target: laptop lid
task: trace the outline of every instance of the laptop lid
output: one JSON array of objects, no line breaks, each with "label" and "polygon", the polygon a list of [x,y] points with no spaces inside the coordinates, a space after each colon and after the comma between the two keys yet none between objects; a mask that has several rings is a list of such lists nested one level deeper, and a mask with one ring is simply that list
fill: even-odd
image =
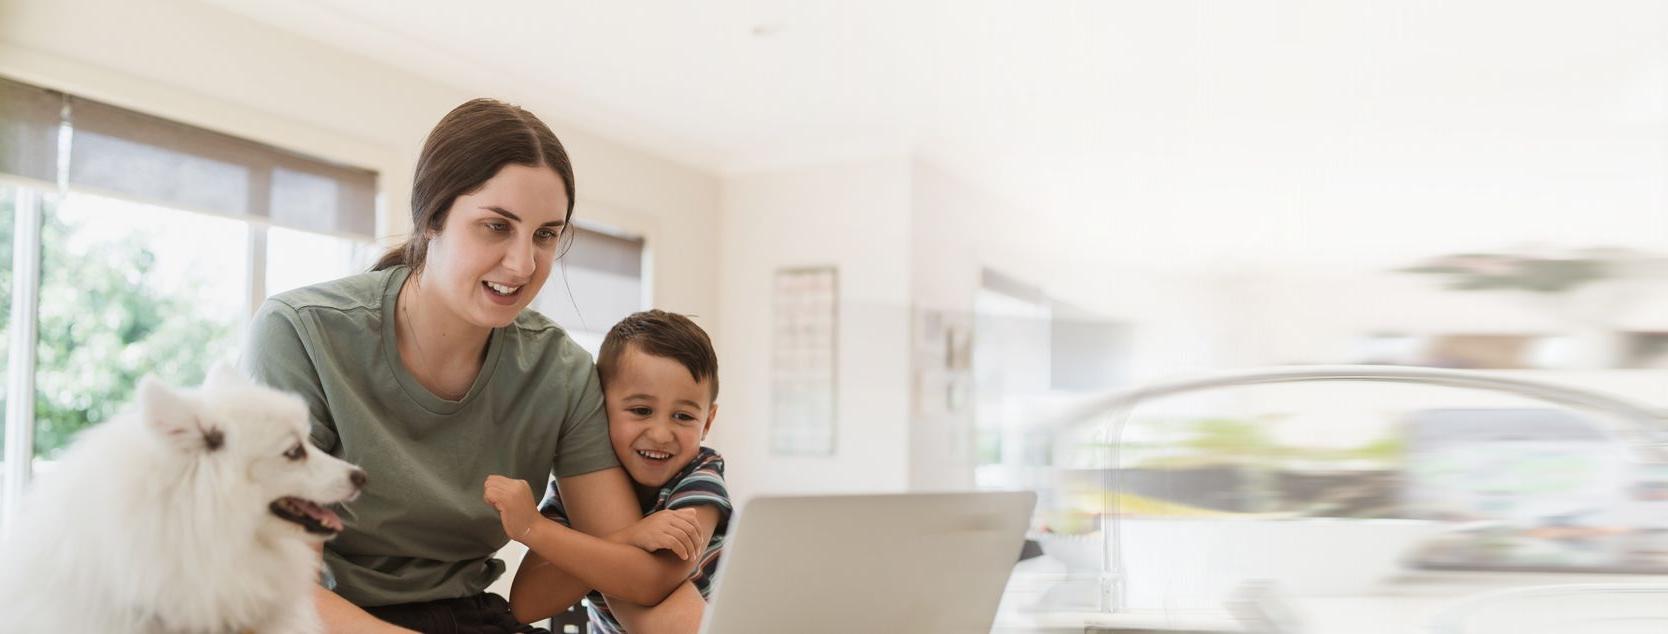
[{"label": "laptop lid", "polygon": [[708,634],[771,632],[969,632],[990,630],[1003,590],[1019,556],[1036,498],[1031,491],[754,498],[736,516],[701,629]]}]

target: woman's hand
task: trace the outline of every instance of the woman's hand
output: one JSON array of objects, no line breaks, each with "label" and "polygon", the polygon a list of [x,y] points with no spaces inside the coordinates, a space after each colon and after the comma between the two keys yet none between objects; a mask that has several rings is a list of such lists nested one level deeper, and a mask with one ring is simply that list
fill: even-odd
[{"label": "woman's hand", "polygon": [[543,518],[538,512],[531,491],[531,487],[526,481],[509,478],[497,475],[489,475],[485,482],[483,499],[499,513],[502,527],[507,537],[520,543]]},{"label": "woman's hand", "polygon": [[682,560],[687,560],[702,553],[704,544],[696,543],[701,538],[695,509],[664,510],[651,514],[621,532],[619,540],[652,553],[661,550],[670,550]]}]

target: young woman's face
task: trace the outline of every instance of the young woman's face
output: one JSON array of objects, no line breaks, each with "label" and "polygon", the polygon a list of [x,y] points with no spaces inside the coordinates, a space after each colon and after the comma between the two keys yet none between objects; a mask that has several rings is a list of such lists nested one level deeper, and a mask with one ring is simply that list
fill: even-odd
[{"label": "young woman's face", "polygon": [[506,326],[533,300],[549,275],[565,223],[568,201],[562,180],[551,168],[508,164],[476,191],[456,197],[440,230],[429,242],[421,281],[426,291],[433,292],[458,316],[470,324],[491,328]]}]

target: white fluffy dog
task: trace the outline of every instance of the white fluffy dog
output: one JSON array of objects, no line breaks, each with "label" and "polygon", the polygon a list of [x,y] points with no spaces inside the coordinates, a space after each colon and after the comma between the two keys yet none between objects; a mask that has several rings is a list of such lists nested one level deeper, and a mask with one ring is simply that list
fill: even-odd
[{"label": "white fluffy dog", "polygon": [[176,390],[147,377],[139,386],[136,408],[82,434],[52,471],[36,483],[0,546],[0,632],[28,632],[213,634],[251,632],[317,632],[321,627],[311,599],[320,564],[315,545],[341,531],[341,520],[324,506],[351,500],[365,484],[365,472],[308,444],[308,411],[298,397],[257,385],[227,366],[217,366],[199,390]]}]

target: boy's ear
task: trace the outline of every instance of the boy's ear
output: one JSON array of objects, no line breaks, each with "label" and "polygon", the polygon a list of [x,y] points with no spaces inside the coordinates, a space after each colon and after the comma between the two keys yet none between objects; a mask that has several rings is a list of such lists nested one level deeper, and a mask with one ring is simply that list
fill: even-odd
[{"label": "boy's ear", "polygon": [[713,403],[710,407],[703,428],[701,436],[702,440],[705,440],[709,432],[718,410],[718,403]]}]

